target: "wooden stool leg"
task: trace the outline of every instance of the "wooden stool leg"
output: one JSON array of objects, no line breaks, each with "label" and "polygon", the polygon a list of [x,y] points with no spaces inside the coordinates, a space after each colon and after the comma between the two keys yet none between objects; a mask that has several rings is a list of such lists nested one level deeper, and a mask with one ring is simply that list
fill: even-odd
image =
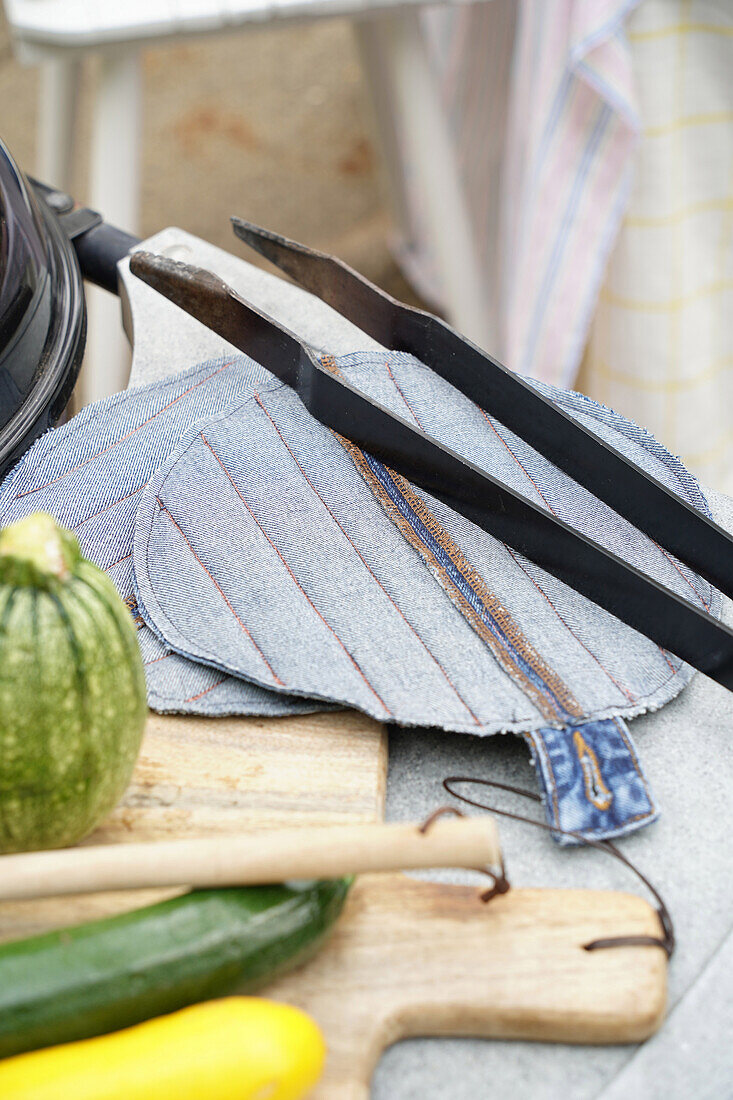
[{"label": "wooden stool leg", "polygon": [[77,60],[54,60],[43,62],[40,68],[40,89],[36,165],[36,174],[41,181],[68,192],[72,187],[71,176],[76,139],[76,130],[78,91],[82,64]]},{"label": "wooden stool leg", "polygon": [[411,189],[420,208],[418,213],[438,270],[449,321],[485,349],[491,346],[488,303],[452,137],[420,25],[418,10],[389,11],[354,23],[386,156],[396,214],[404,227],[406,221],[404,171],[410,172]]},{"label": "wooden stool leg", "polygon": [[395,115],[392,92],[387,79],[384,55],[384,28],[382,19],[369,15],[353,20],[353,28],[357,47],[368,89],[373,115],[383,159],[391,214],[400,236],[409,242],[413,234],[406,185],[406,167]]},{"label": "wooden stool leg", "polygon": [[[141,71],[139,49],[103,51],[100,56],[100,71],[93,120],[90,205],[101,212],[106,221],[132,233],[138,232],[141,123]],[[130,349],[122,329],[119,300],[103,291],[90,287],[89,301],[89,324],[85,369],[81,384],[82,402],[86,404],[125,388],[129,375],[131,357]]]}]

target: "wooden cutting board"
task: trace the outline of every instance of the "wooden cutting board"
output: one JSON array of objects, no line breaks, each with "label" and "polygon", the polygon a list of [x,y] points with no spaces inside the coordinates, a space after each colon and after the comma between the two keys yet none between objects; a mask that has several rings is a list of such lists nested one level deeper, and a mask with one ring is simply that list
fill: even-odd
[{"label": "wooden cutting board", "polygon": [[[658,935],[657,918],[647,902],[627,894],[592,891],[514,890],[484,906],[476,889],[442,885],[395,874],[364,876],[356,883],[331,940],[313,961],[265,990],[266,994],[301,1006],[319,1020],[330,1048],[326,1072],[312,1100],[366,1100],[372,1071],[385,1046],[409,1035],[469,1035],[581,1042],[628,1042],[645,1038],[658,1027],[665,1006],[666,960],[660,948],[640,947],[584,952],[584,942],[618,933]],[[280,719],[211,719],[151,716],[133,781],[122,803],[86,844],[218,834],[283,824],[369,822],[383,817],[387,763],[386,732],[378,724],[353,711]],[[0,939],[16,938],[147,904],[177,891],[147,890],[0,904]]]},{"label": "wooden cutting board", "polygon": [[[242,718],[199,718],[151,714],[133,779],[120,805],[84,843],[89,844],[205,836],[282,825],[370,822],[383,819],[387,763],[386,731],[380,724],[354,711],[333,712],[276,719]],[[147,890],[0,904],[0,940],[13,939],[152,903],[177,891]]]},{"label": "wooden cutting board", "polygon": [[444,885],[391,874],[364,876],[357,881],[330,941],[312,962],[268,988],[267,995],[303,1007],[318,1021],[328,1040],[328,1067],[311,1100],[368,1100],[371,1075],[384,1049],[403,1037],[444,1035],[582,1043],[635,1042],[648,1038],[662,1022],[666,1001],[666,955],[657,947],[628,947],[585,952],[582,945],[597,938],[625,933],[658,936],[659,924],[649,905],[638,896],[608,891],[514,889],[484,906],[476,889]]}]

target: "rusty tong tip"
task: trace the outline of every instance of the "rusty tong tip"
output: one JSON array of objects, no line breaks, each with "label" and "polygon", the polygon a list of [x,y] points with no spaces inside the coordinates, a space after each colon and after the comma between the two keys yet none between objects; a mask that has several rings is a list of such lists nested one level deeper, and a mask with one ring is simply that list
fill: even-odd
[{"label": "rusty tong tip", "polygon": [[132,253],[130,257],[130,272],[155,290],[171,298],[170,289],[177,287],[184,288],[187,298],[194,292],[205,289],[209,294],[214,291],[228,298],[231,292],[229,287],[220,279],[208,270],[179,261],[167,256],[141,250]]}]

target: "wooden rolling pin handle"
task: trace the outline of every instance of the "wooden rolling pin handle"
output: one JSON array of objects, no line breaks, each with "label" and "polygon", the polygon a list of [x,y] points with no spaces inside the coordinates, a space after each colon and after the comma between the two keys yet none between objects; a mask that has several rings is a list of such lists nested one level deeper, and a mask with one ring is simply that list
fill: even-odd
[{"label": "wooden rolling pin handle", "polygon": [[202,839],[108,845],[0,857],[0,900],[11,900],[140,888],[177,886],[210,887],[273,883],[296,879],[330,878],[355,873],[442,867],[482,868],[500,863],[501,856],[497,830],[491,817],[439,818],[424,832],[418,824],[385,824],[291,828]]}]

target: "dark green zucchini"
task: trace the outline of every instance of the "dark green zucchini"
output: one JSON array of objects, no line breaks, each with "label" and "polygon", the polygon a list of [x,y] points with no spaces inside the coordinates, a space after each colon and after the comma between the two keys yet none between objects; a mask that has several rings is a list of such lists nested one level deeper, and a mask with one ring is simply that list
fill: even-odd
[{"label": "dark green zucchini", "polygon": [[0,945],[0,1057],[111,1032],[200,1001],[234,992],[251,992],[304,961],[319,948],[342,909],[351,879],[339,879],[292,886],[268,886],[195,891],[157,904],[98,921]]}]

